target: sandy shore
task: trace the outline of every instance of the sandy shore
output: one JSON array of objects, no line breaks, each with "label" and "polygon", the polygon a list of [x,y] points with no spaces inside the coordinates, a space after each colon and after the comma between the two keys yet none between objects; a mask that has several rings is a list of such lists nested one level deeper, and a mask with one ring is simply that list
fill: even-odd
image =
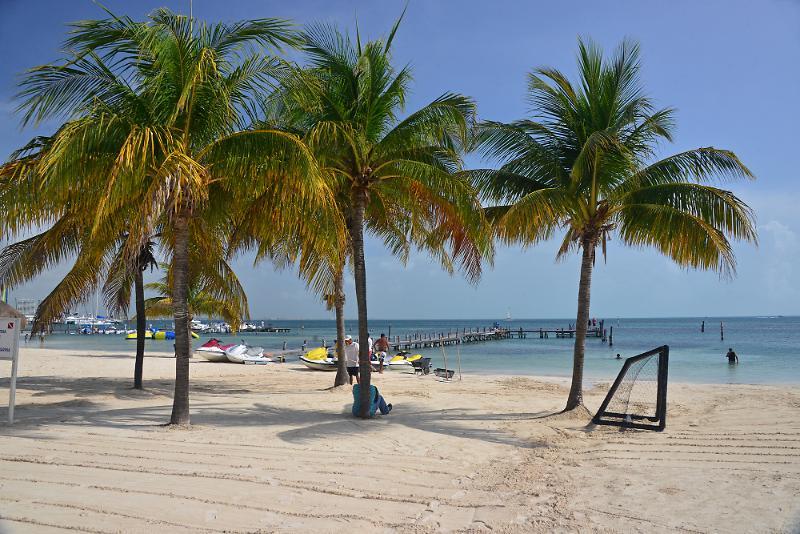
[{"label": "sandy shore", "polygon": [[[588,416],[548,416],[561,408],[566,397],[565,382],[519,377],[465,375],[462,382],[445,383],[400,373],[375,375],[377,385],[395,408],[390,416],[364,422],[348,416],[351,396],[349,389],[329,390],[333,375],[305,370],[295,363],[265,367],[192,362],[192,429],[180,430],[159,426],[169,419],[174,359],[148,356],[145,364],[146,392],[131,391],[132,355],[28,349],[22,350],[16,425],[0,427],[0,532],[58,532],[68,528],[89,532],[424,532],[447,531],[538,532],[564,531],[717,532],[793,532],[800,527],[800,387],[670,385],[668,429],[660,433],[587,426]],[[0,400],[7,394],[9,362],[0,362]],[[596,410],[606,386],[591,389],[586,406]]]}]

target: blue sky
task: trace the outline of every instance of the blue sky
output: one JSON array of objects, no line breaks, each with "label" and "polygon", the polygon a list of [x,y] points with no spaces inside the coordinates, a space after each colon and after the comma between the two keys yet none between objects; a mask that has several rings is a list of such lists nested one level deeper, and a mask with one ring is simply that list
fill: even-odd
[{"label": "blue sky", "polygon": [[[592,314],[605,317],[800,314],[800,224],[796,213],[800,202],[800,172],[793,159],[799,149],[796,125],[800,124],[800,2],[787,0],[642,2],[412,1],[394,44],[396,65],[411,64],[415,80],[407,109],[413,110],[449,90],[469,95],[477,101],[481,118],[510,121],[528,114],[524,96],[526,73],[536,66],[553,66],[573,75],[577,36],[591,37],[609,51],[627,36],[642,44],[644,86],[658,105],[678,108],[675,143],[661,147],[662,155],[707,145],[734,150],[758,177],[757,181],[729,186],[756,210],[761,245],[737,245],[738,276],[729,282],[712,273],[682,270],[654,251],[622,248],[612,241],[606,265],[598,262],[593,283]],[[534,249],[498,248],[493,269],[488,269],[476,287],[457,276],[451,277],[418,253],[403,267],[373,240],[366,249],[370,316],[378,318],[442,318],[503,317],[509,308],[514,317],[569,317],[575,314],[579,263],[577,256],[555,264],[556,243],[546,243]],[[37,133],[37,129],[20,130],[12,99],[19,74],[31,66],[55,60],[69,21],[103,17],[101,9],[88,0],[0,0],[0,159]],[[286,17],[301,25],[321,20],[352,28],[356,16],[363,36],[384,35],[405,5],[399,1],[338,1],[194,0],[194,16],[212,21],[264,17]],[[326,318],[331,316],[291,270],[277,273],[267,264],[253,268],[251,258],[241,258],[235,264],[248,292],[254,318]],[[189,1],[105,0],[110,10],[137,18],[162,5],[188,14]],[[57,281],[63,270],[55,270],[12,293],[18,297],[42,297]],[[355,299],[350,282],[346,313],[353,317]],[[471,167],[481,163],[477,158],[469,157]]]}]

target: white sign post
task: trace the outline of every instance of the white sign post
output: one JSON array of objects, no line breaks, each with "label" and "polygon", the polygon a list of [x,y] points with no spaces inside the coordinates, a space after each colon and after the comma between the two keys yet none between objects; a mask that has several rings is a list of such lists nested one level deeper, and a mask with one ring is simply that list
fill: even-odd
[{"label": "white sign post", "polygon": [[8,414],[9,424],[13,424],[15,402],[16,384],[18,369],[18,354],[19,342],[20,320],[14,317],[0,317],[0,360],[11,360],[12,364],[10,383]]}]

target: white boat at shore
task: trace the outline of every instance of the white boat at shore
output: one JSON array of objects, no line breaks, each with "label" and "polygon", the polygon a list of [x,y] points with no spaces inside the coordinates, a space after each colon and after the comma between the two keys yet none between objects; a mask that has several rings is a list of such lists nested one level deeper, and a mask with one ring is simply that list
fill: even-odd
[{"label": "white boat at shore", "polygon": [[195,349],[195,352],[203,358],[212,362],[229,362],[228,358],[225,352],[225,350],[234,346],[234,344],[221,345],[219,339],[213,338]]},{"label": "white boat at shore", "polygon": [[318,347],[320,348],[312,349],[300,357],[300,361],[309,369],[323,371],[335,371],[337,368],[337,360],[333,355],[329,353],[327,347]]},{"label": "white boat at shore", "polygon": [[243,344],[239,344],[225,349],[225,354],[229,362],[241,364],[247,362],[253,363],[256,362],[271,362],[272,359],[264,355],[264,349],[261,347],[256,347]]},{"label": "white boat at shore", "polygon": [[383,364],[387,369],[394,370],[413,370],[413,362],[422,358],[422,354],[417,354],[410,356],[405,352],[401,352],[396,355]]}]

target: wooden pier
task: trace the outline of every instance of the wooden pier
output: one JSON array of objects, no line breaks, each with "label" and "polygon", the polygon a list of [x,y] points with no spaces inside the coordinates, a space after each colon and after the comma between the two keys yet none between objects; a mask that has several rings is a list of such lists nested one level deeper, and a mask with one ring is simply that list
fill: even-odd
[{"label": "wooden pier", "polygon": [[[468,329],[464,328],[461,332],[417,333],[404,336],[395,336],[390,342],[391,348],[396,351],[425,348],[438,347],[456,344],[483,342],[505,339],[527,339],[529,334],[534,338],[545,339],[550,337],[559,338],[574,338],[576,330],[572,329],[536,329],[482,328]],[[587,332],[587,337],[604,338],[602,328],[592,327]]]},{"label": "wooden pier", "polygon": [[[576,329],[541,329],[525,330],[521,328],[516,330],[510,329],[508,332],[508,337],[511,338],[523,339],[527,338],[529,334],[540,339],[545,339],[550,337],[561,338],[574,338],[576,333]],[[589,337],[602,338],[603,334],[602,329],[598,327],[592,327],[587,330],[586,336]]]}]

